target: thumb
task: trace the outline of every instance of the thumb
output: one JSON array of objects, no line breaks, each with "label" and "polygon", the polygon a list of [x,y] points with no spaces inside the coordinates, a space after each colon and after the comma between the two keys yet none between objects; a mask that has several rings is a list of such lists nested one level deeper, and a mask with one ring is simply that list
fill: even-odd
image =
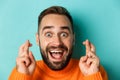
[{"label": "thumb", "polygon": [[87,56],[82,56],[80,60],[80,62],[84,63],[85,62],[87,61]]}]

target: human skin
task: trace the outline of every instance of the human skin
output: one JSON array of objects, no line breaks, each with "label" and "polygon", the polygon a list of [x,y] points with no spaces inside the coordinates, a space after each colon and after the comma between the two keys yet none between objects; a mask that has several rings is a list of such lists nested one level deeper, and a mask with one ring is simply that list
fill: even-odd
[{"label": "human skin", "polygon": [[[41,22],[40,26],[39,33],[36,34],[36,41],[37,43],[41,48],[44,52],[43,54],[48,57],[49,62],[55,67],[59,68],[60,66],[61,65],[57,65],[53,62],[57,62],[61,63],[66,60],[67,56],[67,55],[71,54],[71,50],[74,42],[74,35],[72,30],[70,21],[69,20],[66,16],[62,15],[53,14],[49,14],[45,16],[44,16]],[[86,48],[86,54],[80,58],[79,65],[79,67],[81,71],[85,76],[93,74],[99,71],[99,59],[96,55],[95,52],[95,48],[93,44],[88,40],[87,40],[83,42],[83,46],[84,44]],[[33,56],[31,51],[29,51],[29,47],[33,46],[32,45],[29,41],[27,41],[20,47],[19,52],[19,54],[16,60],[16,64],[18,72],[24,73],[25,74],[29,74],[31,75],[34,71],[36,64],[36,60],[35,62],[34,56]],[[53,49],[51,47],[49,51],[46,51],[46,48],[49,46],[54,46],[58,48]],[[58,47],[60,45],[64,45],[68,50],[61,48]],[[61,54],[55,54],[51,55],[50,52],[63,53]]]},{"label": "human skin", "polygon": [[44,16],[39,27],[40,27],[39,32],[36,36],[37,38],[37,43],[39,47],[40,45],[41,51],[43,56],[41,57],[45,57],[45,61],[46,59],[47,61],[52,67],[49,68],[53,69],[58,70],[65,67],[66,66],[62,67],[62,65],[66,65],[68,63],[64,64],[63,63],[67,61],[68,57],[68,56],[72,54],[72,50],[71,52],[73,45],[73,40],[74,36],[72,30],[72,26],[69,20],[66,16],[62,15],[54,14],[49,14],[45,16]]}]

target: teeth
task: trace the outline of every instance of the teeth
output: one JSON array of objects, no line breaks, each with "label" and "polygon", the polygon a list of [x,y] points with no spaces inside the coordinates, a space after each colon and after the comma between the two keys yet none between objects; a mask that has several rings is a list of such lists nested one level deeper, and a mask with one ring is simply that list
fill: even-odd
[{"label": "teeth", "polygon": [[50,51],[50,54],[53,59],[62,59],[63,53],[65,51],[59,50],[54,50]]},{"label": "teeth", "polygon": [[49,51],[53,53],[59,53],[63,51],[61,51]]}]

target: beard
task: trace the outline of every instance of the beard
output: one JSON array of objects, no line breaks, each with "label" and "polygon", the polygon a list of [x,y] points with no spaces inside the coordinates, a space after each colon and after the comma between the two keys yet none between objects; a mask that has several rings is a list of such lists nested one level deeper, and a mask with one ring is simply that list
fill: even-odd
[{"label": "beard", "polygon": [[[71,47],[69,51],[68,48],[64,45],[60,45],[58,46],[47,46],[45,50],[44,50],[39,46],[41,52],[42,58],[45,63],[50,69],[55,70],[61,70],[67,66],[69,62],[72,55],[73,48]],[[56,61],[50,61],[50,58],[49,60],[48,54],[50,54],[49,51],[51,49],[62,49],[66,51],[66,52],[63,56],[62,60],[60,61],[54,62]]]}]

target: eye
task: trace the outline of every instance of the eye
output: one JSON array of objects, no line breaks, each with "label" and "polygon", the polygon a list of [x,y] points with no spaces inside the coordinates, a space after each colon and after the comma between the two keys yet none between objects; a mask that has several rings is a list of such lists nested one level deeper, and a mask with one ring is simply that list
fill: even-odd
[{"label": "eye", "polygon": [[48,32],[44,35],[47,37],[52,37],[52,33]]},{"label": "eye", "polygon": [[61,37],[67,37],[69,35],[67,33],[63,32],[62,34],[61,32]]}]

